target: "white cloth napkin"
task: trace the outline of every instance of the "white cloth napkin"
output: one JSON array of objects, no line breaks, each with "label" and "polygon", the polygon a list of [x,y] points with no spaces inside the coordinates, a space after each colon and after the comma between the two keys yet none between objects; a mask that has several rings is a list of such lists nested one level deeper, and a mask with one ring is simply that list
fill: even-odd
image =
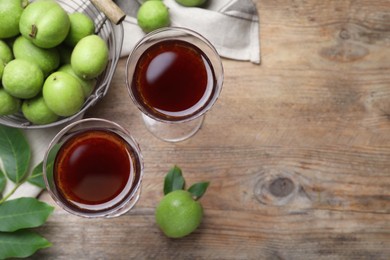
[{"label": "white cloth napkin", "polygon": [[[185,27],[193,30],[201,34],[209,40],[215,47],[221,56],[227,58],[244,61],[249,61],[259,65],[260,61],[259,20],[256,7],[251,0],[208,0],[206,5],[202,7],[183,7],[174,0],[163,0],[169,9],[171,20],[171,26]],[[124,40],[121,55],[123,57],[128,56],[135,45],[145,34],[137,24],[136,18],[138,9],[142,2],[141,0],[116,0],[116,3],[126,12],[127,16],[123,22],[124,30]],[[32,153],[31,170],[42,160],[47,147],[52,139],[64,126],[61,126],[49,129],[23,130],[31,146]],[[27,196],[35,197],[41,192],[40,188],[29,183],[24,183],[9,199]],[[7,194],[14,186],[9,180],[3,194]]]},{"label": "white cloth napkin", "polygon": [[[238,60],[249,61],[260,64],[259,20],[257,9],[252,0],[208,0],[204,7],[183,7],[174,0],[164,0],[164,2],[169,9],[171,20],[171,26],[185,27],[193,30],[199,33],[209,40],[214,46],[222,57]],[[142,0],[116,0],[117,4],[127,15],[123,23],[125,35],[122,50],[122,56],[128,55],[139,40],[145,35],[137,24],[137,12]]]}]

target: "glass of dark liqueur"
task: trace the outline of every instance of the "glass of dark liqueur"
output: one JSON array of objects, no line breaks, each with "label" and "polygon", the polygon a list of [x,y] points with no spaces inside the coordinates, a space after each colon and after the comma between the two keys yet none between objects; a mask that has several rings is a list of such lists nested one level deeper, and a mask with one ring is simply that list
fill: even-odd
[{"label": "glass of dark liqueur", "polygon": [[223,68],[220,57],[215,49],[209,41],[199,34],[189,29],[176,27],[168,27],[151,32],[138,42],[127,60],[126,73],[126,82],[130,96],[141,112],[144,121],[149,131],[157,137],[165,141],[176,142],[184,140],[195,134],[202,125],[205,113],[213,106],[220,94],[223,83]]},{"label": "glass of dark liqueur", "polygon": [[129,211],[135,204],[139,198],[143,171],[143,164],[141,152],[139,146],[127,130],[115,123],[104,119],[90,118],[77,121],[67,126],[57,134],[51,142],[45,155],[43,163],[43,174],[47,189],[54,201],[61,207],[67,211],[78,216],[90,218],[103,217],[107,218],[119,216]]}]

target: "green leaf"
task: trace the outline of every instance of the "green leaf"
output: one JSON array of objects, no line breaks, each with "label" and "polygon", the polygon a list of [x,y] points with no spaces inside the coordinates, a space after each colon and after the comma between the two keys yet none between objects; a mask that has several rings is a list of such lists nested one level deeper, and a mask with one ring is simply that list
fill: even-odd
[{"label": "green leaf", "polygon": [[0,157],[2,160],[4,166],[3,170],[10,180],[17,184],[22,182],[25,177],[26,177],[31,157],[31,152],[30,147],[25,137],[20,129],[13,128],[0,125]]},{"label": "green leaf", "polygon": [[0,259],[4,259],[14,257],[26,257],[30,256],[40,249],[46,248],[51,246],[52,244],[44,238],[36,233],[29,230],[21,230],[14,232],[10,233],[6,233],[0,232]]},{"label": "green leaf", "polygon": [[185,182],[184,178],[183,178],[181,169],[179,167],[175,166],[167,173],[167,174],[164,181],[164,195],[165,195],[175,190],[180,190],[184,188]]},{"label": "green leaf", "polygon": [[196,183],[191,186],[188,190],[193,196],[195,200],[197,200],[201,198],[203,196],[207,189],[209,185],[209,182],[199,182],[201,183]]},{"label": "green leaf", "polygon": [[7,181],[5,176],[1,169],[0,170],[0,194],[4,191],[6,184]]},{"label": "green leaf", "polygon": [[43,189],[46,189],[46,186],[43,177],[43,162],[41,162],[33,169],[32,173],[28,179],[27,181],[32,184],[37,186]]},{"label": "green leaf", "polygon": [[12,232],[21,229],[28,228],[37,227],[45,223],[50,214],[51,214],[55,208],[51,206],[34,198],[22,198],[6,201],[0,205],[0,231],[7,232]]}]

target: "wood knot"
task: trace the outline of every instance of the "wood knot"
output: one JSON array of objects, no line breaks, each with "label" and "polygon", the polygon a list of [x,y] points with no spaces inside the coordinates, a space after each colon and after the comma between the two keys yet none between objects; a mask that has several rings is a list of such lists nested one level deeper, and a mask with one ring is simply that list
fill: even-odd
[{"label": "wood knot", "polygon": [[339,37],[344,40],[347,40],[351,38],[350,33],[349,34],[348,30],[344,29],[342,29],[339,34]]},{"label": "wood knot", "polygon": [[275,196],[278,197],[285,197],[292,193],[294,188],[294,184],[292,180],[288,178],[284,177],[280,177],[271,182],[271,183],[269,186],[270,193]]},{"label": "wood knot", "polygon": [[333,61],[338,62],[352,62],[363,59],[363,58],[369,54],[369,52],[366,48],[359,45],[345,42],[334,46],[321,49],[319,53],[323,58]]},{"label": "wood knot", "polygon": [[257,182],[254,187],[254,193],[256,198],[260,203],[268,205],[276,205],[281,206],[286,204],[293,200],[298,193],[300,185],[297,182],[297,177],[292,173],[276,170],[269,170],[261,172],[261,178]]}]

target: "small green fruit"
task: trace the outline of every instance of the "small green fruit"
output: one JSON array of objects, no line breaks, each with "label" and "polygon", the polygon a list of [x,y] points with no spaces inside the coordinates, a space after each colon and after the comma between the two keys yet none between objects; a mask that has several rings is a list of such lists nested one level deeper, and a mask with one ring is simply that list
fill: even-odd
[{"label": "small green fruit", "polygon": [[0,0],[0,39],[3,39],[13,37],[19,34],[19,24],[20,18],[25,7],[29,4],[29,0]]},{"label": "small green fruit", "polygon": [[51,48],[45,49],[37,46],[23,36],[19,36],[15,41],[13,47],[15,58],[20,59],[26,60],[34,62],[39,66],[46,77],[58,67],[60,62],[60,58],[59,51],[55,48]]},{"label": "small green fruit", "polygon": [[156,209],[155,217],[157,223],[166,236],[173,238],[178,238],[183,237],[191,233],[198,227],[202,220],[203,214],[203,209],[200,202],[194,200],[190,192],[183,190],[176,190],[169,193],[161,200]]},{"label": "small green fruit", "polygon": [[206,1],[207,0],[176,0],[176,2],[184,6],[189,7],[194,7],[203,5]]},{"label": "small green fruit", "polygon": [[170,15],[168,9],[162,1],[154,0],[152,1],[147,1],[142,4],[138,10],[137,14],[137,18],[138,24],[144,32],[148,33],[159,28],[169,26],[170,22]]},{"label": "small green fruit", "polygon": [[94,33],[95,30],[95,26],[93,21],[90,17],[83,13],[77,12],[69,14],[70,24],[70,29],[67,36],[64,41],[67,45],[73,47],[83,38]]},{"label": "small green fruit", "polygon": [[66,37],[70,28],[70,21],[67,13],[56,1],[50,0],[38,0],[33,2],[27,6],[20,17],[19,26],[20,33],[25,37],[30,40],[36,45],[42,48],[52,48],[60,44]]},{"label": "small green fruit", "polygon": [[11,61],[14,57],[11,49],[7,43],[5,41],[1,40],[0,41],[0,58],[5,64]]},{"label": "small green fruit", "polygon": [[58,115],[66,117],[73,115],[80,111],[83,105],[84,101],[84,96],[82,88],[78,80],[73,77],[65,72],[54,72],[45,80],[42,91],[45,102],[49,108],[51,110]]},{"label": "small green fruit", "polygon": [[80,83],[82,87],[85,98],[89,97],[91,94],[94,88],[96,81],[97,80],[91,79],[89,80],[81,78],[74,72],[70,64],[65,64],[58,69],[58,71],[62,71],[67,73],[76,78]]},{"label": "small green fruit", "polygon": [[84,79],[90,79],[94,78],[98,76],[103,72],[106,67],[108,62],[109,52],[108,47],[106,43],[100,36],[96,35],[89,35],[80,40],[74,48],[71,57],[71,65],[75,73],[80,77]]},{"label": "small green fruit", "polygon": [[32,99],[24,100],[22,106],[22,112],[25,118],[34,124],[39,125],[48,124],[56,121],[56,120],[60,117],[51,110],[49,108],[41,95],[38,96]]},{"label": "small green fruit", "polygon": [[5,66],[3,60],[0,59],[0,81],[1,81],[4,69]]},{"label": "small green fruit", "polygon": [[2,80],[3,87],[7,92],[13,96],[18,98],[25,99],[31,98],[37,95],[41,91],[44,79],[44,76],[41,70],[36,63],[29,61],[18,59],[14,59],[7,64],[4,69]]},{"label": "small green fruit", "polygon": [[17,98],[14,97],[5,91],[4,89],[0,88],[0,116],[9,115],[16,113],[19,109],[21,105],[21,101]]}]

